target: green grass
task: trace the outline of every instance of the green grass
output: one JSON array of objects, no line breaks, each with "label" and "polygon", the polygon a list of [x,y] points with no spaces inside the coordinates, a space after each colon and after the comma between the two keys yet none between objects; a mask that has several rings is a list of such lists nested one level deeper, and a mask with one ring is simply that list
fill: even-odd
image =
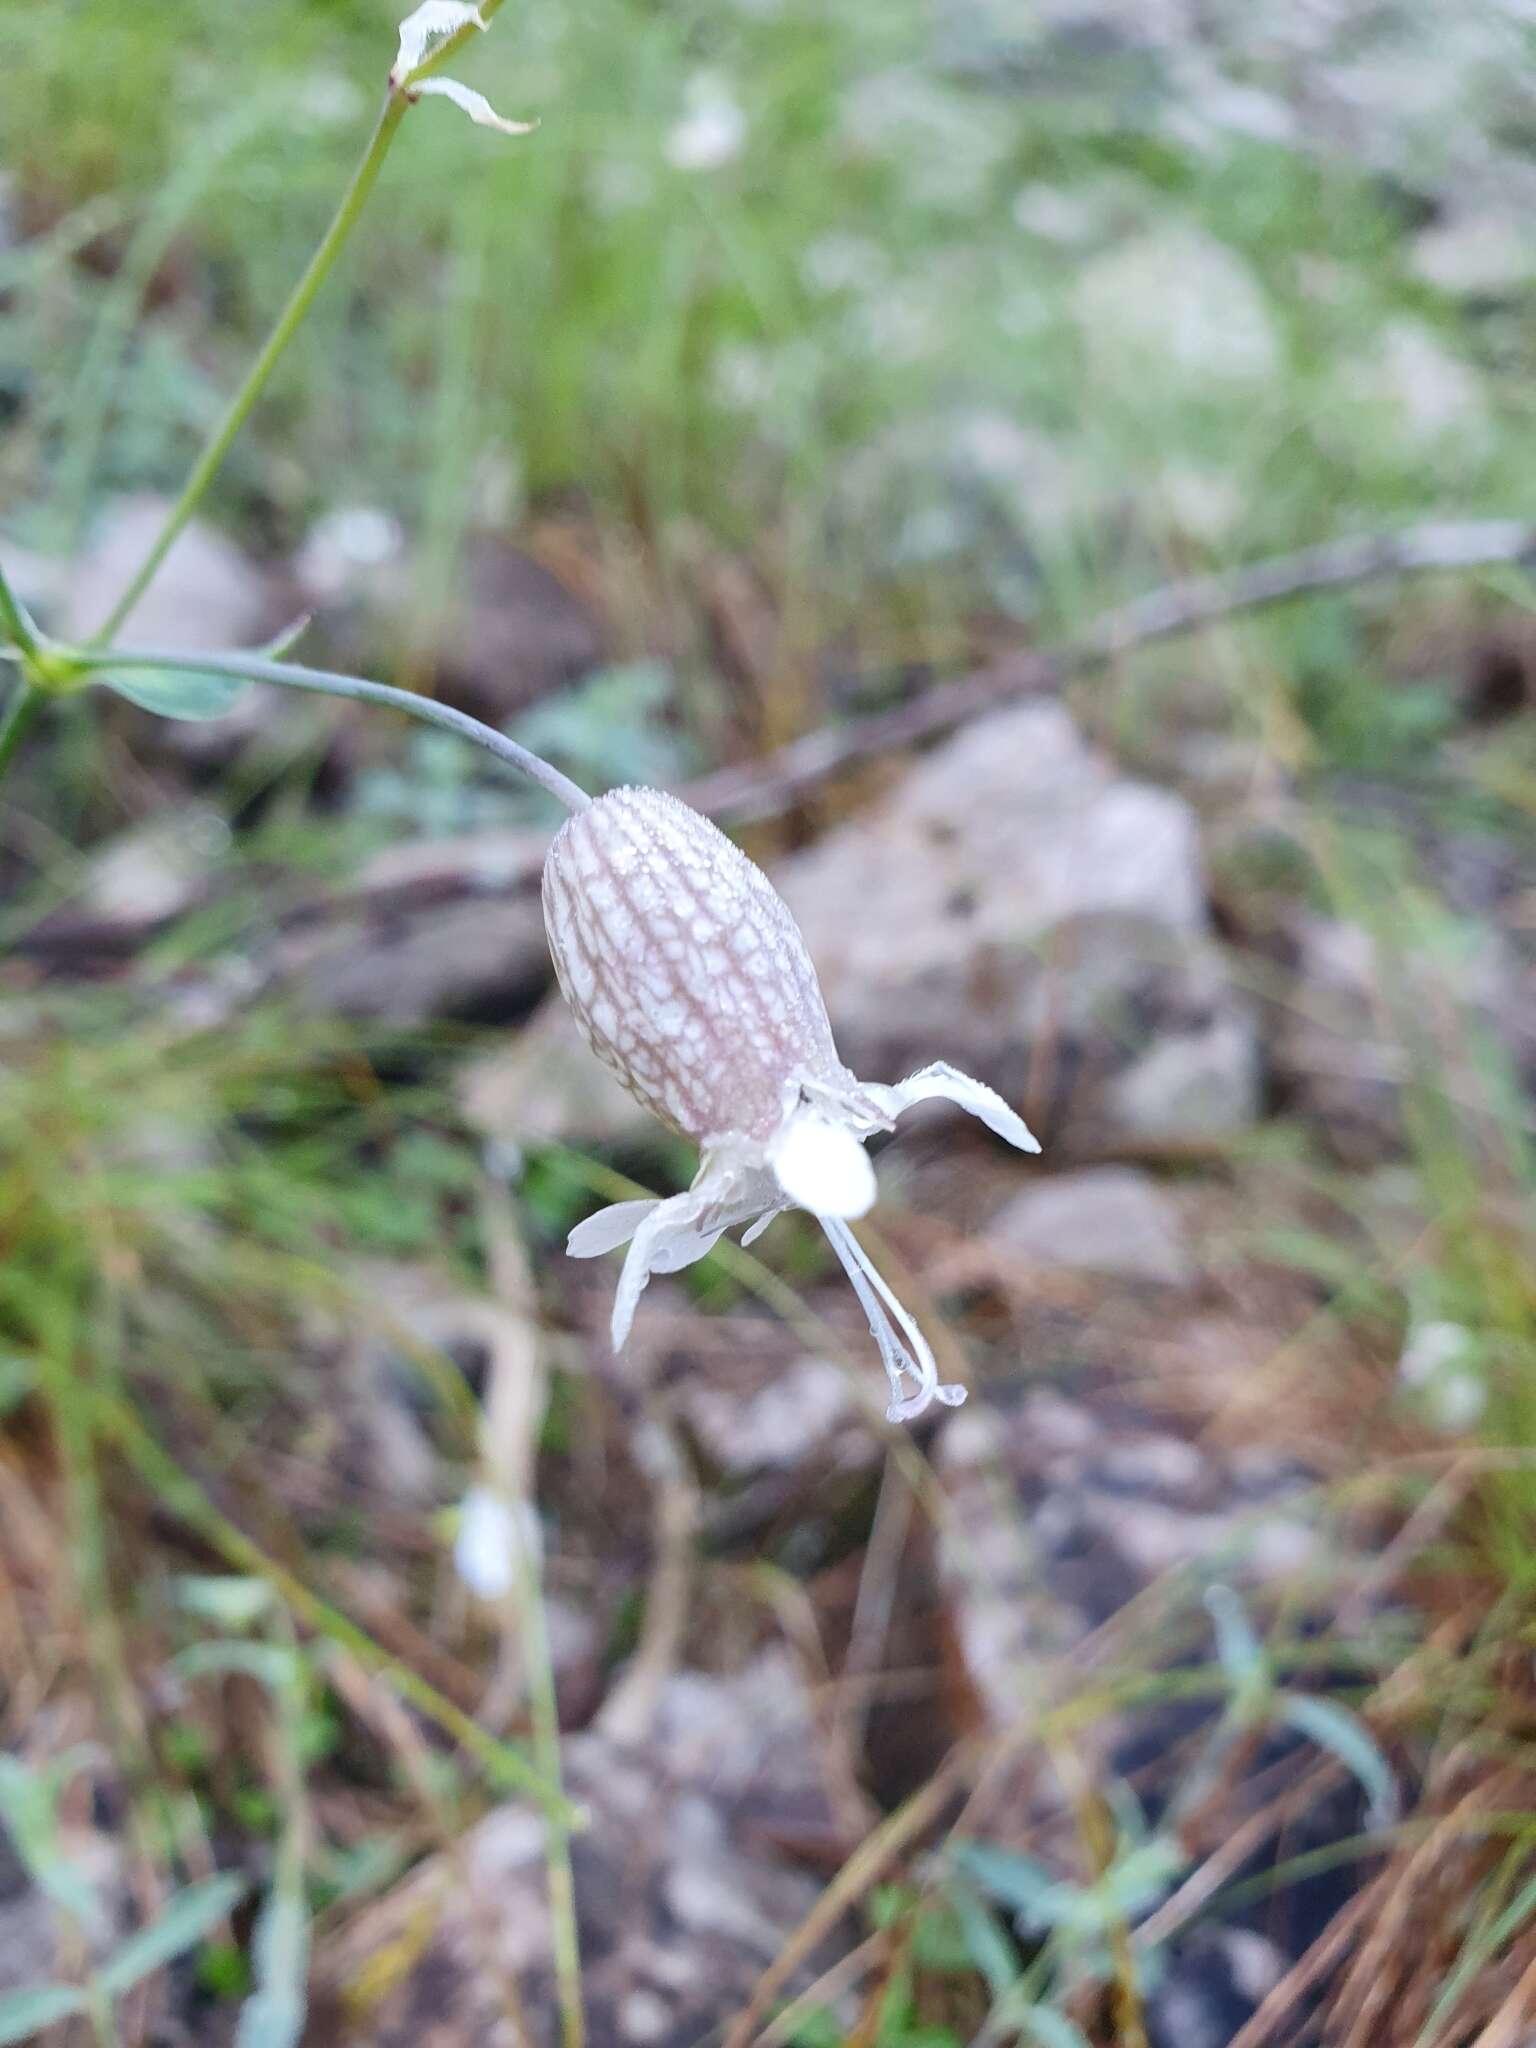
[{"label": "green grass", "polygon": [[[770,561],[790,614],[810,609],[815,640],[868,619],[882,587],[895,622],[984,600],[1053,624],[1189,555],[1229,559],[1436,507],[1528,509],[1532,501],[1530,363],[1511,309],[1478,324],[1413,269],[1410,199],[1340,157],[1227,135],[1198,148],[1171,140],[1161,102],[1086,105],[933,62],[926,11],[915,3],[657,10],[630,0],[508,9],[461,67],[500,104],[542,119],[536,137],[509,145],[428,104],[412,117],[375,204],[223,483],[221,510],[295,531],[336,493],[398,511],[417,538],[418,603],[442,603],[459,530],[486,495],[577,493],[613,528],[642,521],[665,555],[678,520]],[[133,11],[92,1],[16,23],[0,103],[12,168],[59,238],[84,208],[114,210],[105,245],[125,267],[96,285],[23,250],[0,342],[27,394],[4,476],[24,529],[66,536],[101,485],[176,481],[199,431],[306,256],[361,139],[392,43],[389,9],[276,3],[228,18],[167,0]],[[1143,342],[1215,242],[1256,325],[1249,349],[1189,336],[1183,366]],[[701,73],[736,99],[746,124],[740,155],[712,170],[675,169],[667,145]],[[1414,420],[1389,364],[1432,348],[1446,415]],[[170,297],[146,322],[131,319],[147,277]],[[1146,266],[1127,275],[1117,252],[1145,243]],[[33,391],[28,365],[64,366]]]}]

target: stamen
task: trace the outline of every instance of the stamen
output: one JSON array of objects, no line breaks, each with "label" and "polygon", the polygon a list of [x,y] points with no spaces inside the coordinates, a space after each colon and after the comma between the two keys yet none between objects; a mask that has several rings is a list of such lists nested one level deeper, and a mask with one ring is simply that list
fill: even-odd
[{"label": "stamen", "polygon": [[[921,1417],[935,1398],[948,1406],[957,1406],[965,1400],[965,1388],[939,1382],[935,1357],[917,1325],[887,1285],[847,1225],[839,1219],[821,1217],[822,1226],[863,1307],[887,1372],[892,1398],[886,1417],[892,1424]],[[903,1393],[903,1378],[913,1380],[917,1391],[909,1396]],[[903,1343],[886,1312],[888,1308],[908,1341]]]}]

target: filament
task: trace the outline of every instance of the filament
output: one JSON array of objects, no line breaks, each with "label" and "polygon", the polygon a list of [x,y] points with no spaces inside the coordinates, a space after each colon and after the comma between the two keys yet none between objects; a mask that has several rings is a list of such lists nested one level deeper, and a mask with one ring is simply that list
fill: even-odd
[{"label": "filament", "polygon": [[[845,1221],[823,1216],[819,1220],[864,1309],[887,1374],[891,1395],[886,1417],[891,1424],[921,1417],[935,1398],[954,1407],[965,1399],[964,1388],[940,1383],[934,1355],[918,1327],[872,1263]],[[915,1393],[905,1393],[905,1380],[913,1381]],[[902,1335],[891,1325],[893,1315]]]}]

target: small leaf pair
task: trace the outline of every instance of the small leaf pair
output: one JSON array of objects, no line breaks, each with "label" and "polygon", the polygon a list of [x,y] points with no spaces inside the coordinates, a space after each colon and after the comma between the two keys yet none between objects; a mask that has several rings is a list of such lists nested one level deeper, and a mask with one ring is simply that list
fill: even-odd
[{"label": "small leaf pair", "polygon": [[478,7],[462,4],[462,0],[426,0],[400,24],[398,49],[390,80],[391,86],[413,100],[427,94],[444,97],[460,108],[472,121],[508,134],[528,134],[536,124],[513,121],[498,115],[483,95],[453,79],[416,76],[440,46],[471,28],[483,31],[487,26]]}]

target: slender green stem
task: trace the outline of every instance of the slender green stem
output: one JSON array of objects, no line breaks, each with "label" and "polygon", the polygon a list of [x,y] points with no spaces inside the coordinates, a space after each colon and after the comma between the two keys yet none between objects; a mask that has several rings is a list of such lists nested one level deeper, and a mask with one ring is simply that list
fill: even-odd
[{"label": "slender green stem", "polygon": [[247,653],[208,654],[169,649],[113,649],[98,652],[67,650],[70,658],[82,661],[85,671],[162,670],[241,677],[289,688],[385,705],[469,740],[541,786],[574,812],[592,801],[586,792],[539,756],[490,727],[446,704],[388,685],[273,660]]},{"label": "slender green stem", "polygon": [[[528,1679],[533,1762],[554,1798],[564,1800],[556,1685],[542,1589],[535,1555],[529,1542],[520,1542],[518,1599],[520,1625]],[[585,2036],[579,1936],[569,1830],[545,1819],[545,1865],[561,2031],[561,2048],[584,2048]]]},{"label": "slender green stem", "polygon": [[414,99],[413,87],[433,73],[492,20],[503,0],[481,0],[479,29],[471,23],[455,31],[405,78],[392,78],[375,128],[326,232],[292,292],[264,346],[199,459],[140,568],[95,637],[95,645],[110,641],[132,613],[203,497],[288,344],[302,322],[364,208],[400,124]]},{"label": "slender green stem", "polygon": [[4,776],[11,760],[42,707],[45,693],[23,678],[0,719],[0,779]]},{"label": "slender green stem", "polygon": [[188,523],[342,249],[369,196],[400,123],[410,103],[404,92],[390,89],[370,139],[330,225],[293,290],[262,350],[197,462],[145,560],[96,636],[99,643],[111,640],[143,596],[178,536]]},{"label": "slender green stem", "polygon": [[36,633],[23,608],[10,589],[2,570],[0,570],[0,640],[7,643],[24,657],[33,659],[37,652]]}]

